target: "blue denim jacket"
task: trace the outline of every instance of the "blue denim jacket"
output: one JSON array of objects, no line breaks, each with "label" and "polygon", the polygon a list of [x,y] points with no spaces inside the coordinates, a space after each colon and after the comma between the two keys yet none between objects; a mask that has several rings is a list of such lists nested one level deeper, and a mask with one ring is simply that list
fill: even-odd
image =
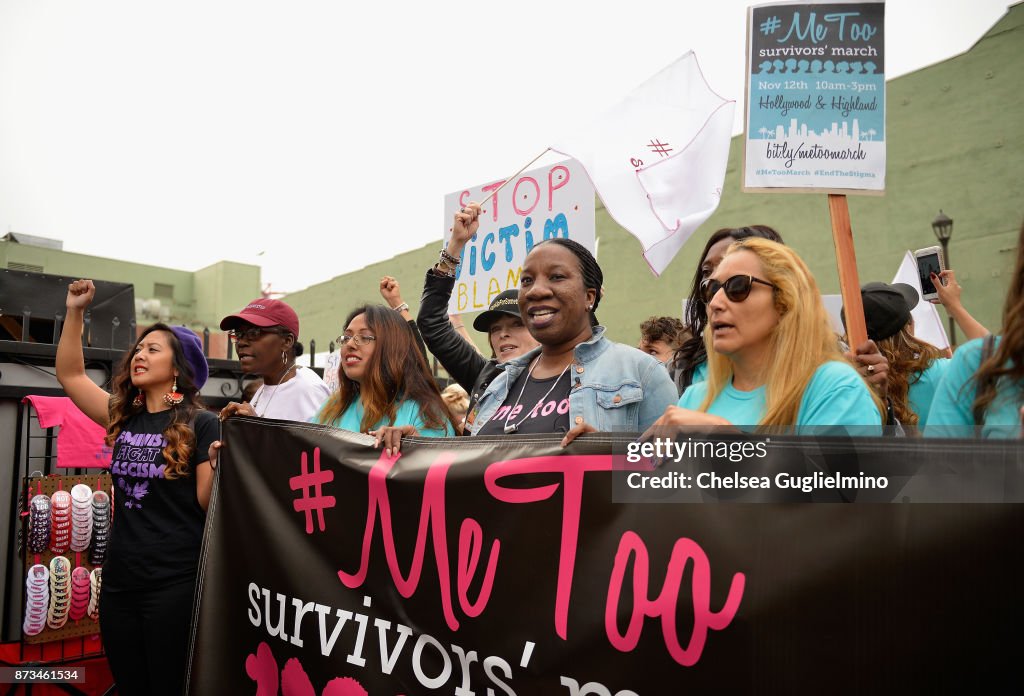
[{"label": "blue denim jacket", "polygon": [[[586,423],[603,432],[643,432],[678,399],[675,386],[665,367],[650,355],[632,347],[613,342],[603,337],[605,328],[597,326],[591,339],[576,346],[574,362],[569,371],[572,378],[569,417],[570,427]],[[470,429],[474,436],[508,397],[510,387],[540,351],[539,347],[524,355],[498,366],[500,371],[482,395]]]}]

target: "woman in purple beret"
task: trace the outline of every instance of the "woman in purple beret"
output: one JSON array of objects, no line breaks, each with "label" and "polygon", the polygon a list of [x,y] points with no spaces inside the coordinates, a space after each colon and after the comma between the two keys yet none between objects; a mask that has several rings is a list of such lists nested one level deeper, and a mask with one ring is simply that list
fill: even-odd
[{"label": "woman in purple beret", "polygon": [[107,431],[106,443],[113,447],[111,474],[115,485],[112,520],[100,598],[100,625],[104,647],[120,694],[180,694],[183,690],[191,620],[192,605],[205,517],[214,476],[206,453],[219,432],[217,417],[203,409],[198,395],[209,373],[200,338],[187,328],[156,324],[144,330],[112,379],[110,394],[91,380],[86,373],[82,345],[83,317],[96,292],[91,280],[71,282],[66,300],[67,314],[56,357],[57,379],[77,407]]}]

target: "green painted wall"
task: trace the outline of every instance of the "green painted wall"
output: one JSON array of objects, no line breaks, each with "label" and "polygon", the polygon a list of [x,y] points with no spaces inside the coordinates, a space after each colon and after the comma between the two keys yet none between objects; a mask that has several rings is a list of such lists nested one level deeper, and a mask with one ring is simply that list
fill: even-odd
[{"label": "green painted wall", "polygon": [[254,298],[260,296],[260,267],[252,265],[226,261],[222,261],[197,271],[193,274],[196,303],[194,311],[194,322],[219,330],[219,322],[223,317],[236,312],[247,304]]},{"label": "green painted wall", "polygon": [[[885,196],[850,196],[849,200],[861,281],[891,280],[905,251],[937,244],[930,225],[940,208],[955,221],[949,257],[964,288],[964,301],[972,313],[989,328],[997,330],[1014,254],[1016,235],[1024,215],[1024,127],[1024,95],[1020,77],[1024,72],[1024,5],[1018,3],[968,52],[887,83],[888,162]],[[716,229],[760,223],[774,226],[808,263],[825,293],[839,292],[826,199],[824,194],[746,194],[739,191],[742,138],[733,139],[723,201],[716,213],[702,226],[661,278],[654,278],[643,261],[637,241],[613,222],[598,202],[597,213],[598,257],[605,273],[605,294],[598,315],[616,340],[634,344],[639,338],[639,322],[651,315],[678,315],[705,239]],[[395,276],[415,314],[424,271],[436,260],[441,241],[287,296],[301,317],[304,342],[315,337],[320,351],[339,333],[344,316],[361,301],[380,301],[376,286],[384,273]]]}]

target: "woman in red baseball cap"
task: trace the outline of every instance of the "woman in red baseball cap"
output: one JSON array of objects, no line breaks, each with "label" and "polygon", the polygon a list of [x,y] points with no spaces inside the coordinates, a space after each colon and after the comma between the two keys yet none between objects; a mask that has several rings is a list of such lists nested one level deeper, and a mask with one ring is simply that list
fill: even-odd
[{"label": "woman in red baseball cap", "polygon": [[134,348],[126,353],[107,393],[87,376],[81,344],[85,310],[96,295],[92,280],[80,280],[70,283],[66,300],[67,314],[56,356],[57,379],[76,406],[107,431],[106,443],[114,448],[110,471],[115,487],[113,513],[99,605],[101,634],[107,657],[120,694],[180,694],[183,689],[188,651],[191,612],[207,506],[214,476],[206,454],[219,429],[216,417],[204,409],[198,395],[210,372],[199,337],[186,327],[157,324],[143,331]]},{"label": "woman in red baseball cap", "polygon": [[257,298],[237,313],[225,317],[220,324],[221,329],[229,331],[230,338],[234,341],[243,372],[261,377],[264,385],[258,389],[249,403],[230,403],[221,412],[222,419],[237,414],[297,421],[308,421],[330,395],[330,391],[322,379],[311,369],[298,365],[296,359],[303,351],[299,342],[299,321],[296,312],[285,302],[273,299]]}]

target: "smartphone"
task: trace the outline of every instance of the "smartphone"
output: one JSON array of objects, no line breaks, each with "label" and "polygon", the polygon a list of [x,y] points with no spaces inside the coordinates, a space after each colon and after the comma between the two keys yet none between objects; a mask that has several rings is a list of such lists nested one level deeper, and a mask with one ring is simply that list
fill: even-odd
[{"label": "smartphone", "polygon": [[922,291],[922,299],[927,300],[937,299],[938,295],[931,278],[931,274],[940,275],[945,269],[941,246],[932,246],[916,250],[914,254],[916,260]]}]

